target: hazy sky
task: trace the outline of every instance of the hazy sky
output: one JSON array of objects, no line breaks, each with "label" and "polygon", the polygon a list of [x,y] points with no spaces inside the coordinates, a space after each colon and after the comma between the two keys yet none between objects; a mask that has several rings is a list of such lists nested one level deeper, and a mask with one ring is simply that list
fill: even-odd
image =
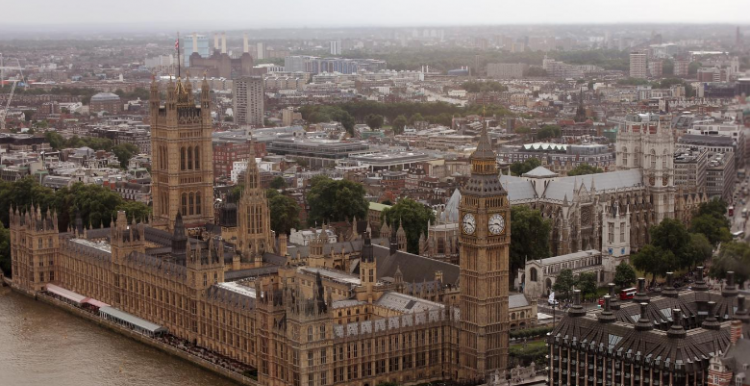
[{"label": "hazy sky", "polygon": [[167,28],[262,28],[368,26],[387,26],[505,24],[639,23],[748,23],[750,19],[750,0],[477,0],[247,0],[18,0],[3,0],[2,14],[6,15],[1,23],[8,27],[10,23],[27,28],[53,29],[64,25],[66,29],[96,25],[110,28],[115,25],[155,29],[160,25]]}]

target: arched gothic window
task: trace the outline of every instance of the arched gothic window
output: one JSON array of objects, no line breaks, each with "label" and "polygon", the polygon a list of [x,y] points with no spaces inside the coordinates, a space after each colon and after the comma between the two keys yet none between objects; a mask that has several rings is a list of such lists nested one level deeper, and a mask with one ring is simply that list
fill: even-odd
[{"label": "arched gothic window", "polygon": [[200,169],[200,153],[199,148],[197,145],[195,148],[194,158],[195,156],[195,169],[198,170]]},{"label": "arched gothic window", "polygon": [[196,194],[196,213],[197,215],[201,215],[202,210],[201,209],[201,193],[199,192],[197,193]]},{"label": "arched gothic window", "polygon": [[622,149],[622,162],[623,166],[628,166],[628,156],[627,149],[628,148],[624,147]]},{"label": "arched gothic window", "polygon": [[193,193],[189,193],[189,215],[193,215],[194,213],[194,195]]},{"label": "arched gothic window", "polygon": [[186,166],[186,158],[185,149],[183,146],[181,149],[181,170],[185,170]]},{"label": "arched gothic window", "polygon": [[187,195],[188,194],[184,193],[182,195],[182,215],[185,216],[187,215],[187,205],[188,207],[187,200]]},{"label": "arched gothic window", "polygon": [[192,147],[188,147],[187,152],[187,159],[188,169],[192,170],[193,168],[193,149]]},{"label": "arched gothic window", "polygon": [[654,170],[656,169],[657,162],[657,158],[655,150],[651,150],[651,169]]}]

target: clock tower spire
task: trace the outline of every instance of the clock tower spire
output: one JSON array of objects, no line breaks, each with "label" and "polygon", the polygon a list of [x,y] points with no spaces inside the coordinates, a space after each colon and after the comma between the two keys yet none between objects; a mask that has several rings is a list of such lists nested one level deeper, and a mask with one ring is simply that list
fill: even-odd
[{"label": "clock tower spire", "polygon": [[509,320],[508,315],[509,273],[509,247],[511,236],[510,208],[507,193],[500,182],[496,157],[489,140],[486,125],[482,129],[477,149],[471,156],[471,177],[460,190],[462,195],[459,207],[461,225],[460,244],[460,324],[459,341],[460,351],[458,367],[460,379],[484,379],[497,369],[503,371],[507,369]]}]

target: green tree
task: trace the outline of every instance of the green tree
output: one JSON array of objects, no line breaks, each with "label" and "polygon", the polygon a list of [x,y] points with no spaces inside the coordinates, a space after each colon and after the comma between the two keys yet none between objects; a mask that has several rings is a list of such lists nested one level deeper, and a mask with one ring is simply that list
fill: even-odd
[{"label": "green tree", "polygon": [[537,132],[537,139],[541,140],[545,140],[560,137],[561,133],[560,127],[556,125],[543,125]]},{"label": "green tree", "polygon": [[415,254],[419,254],[419,239],[421,234],[427,234],[429,221],[435,222],[434,213],[432,209],[409,198],[405,198],[400,200],[394,205],[383,210],[382,216],[383,220],[390,224],[395,228],[402,224],[406,233],[407,239],[407,251]]},{"label": "green tree", "polygon": [[283,177],[279,176],[277,176],[269,183],[270,187],[274,189],[284,189],[286,186],[286,182]]},{"label": "green tree", "polygon": [[512,163],[510,168],[512,175],[516,176],[520,176],[528,172],[541,165],[541,161],[536,158],[530,158],[522,162],[516,162]]},{"label": "green tree", "polygon": [[424,121],[424,118],[421,113],[416,113],[412,115],[411,115],[408,121],[409,126],[410,125],[412,125],[416,122]]},{"label": "green tree", "polygon": [[576,280],[573,274],[571,269],[563,269],[558,273],[557,278],[553,286],[553,289],[556,293],[556,297],[563,298],[569,298],[572,293],[573,288],[576,284]]},{"label": "green tree", "polygon": [[594,272],[582,272],[578,277],[576,281],[576,287],[581,290],[581,293],[584,299],[586,299],[588,295],[597,295],[597,274]]},{"label": "green tree", "polygon": [[568,176],[574,176],[590,174],[602,173],[604,171],[600,168],[589,165],[586,162],[575,167],[568,172]]},{"label": "green tree", "polygon": [[656,276],[664,276],[667,272],[676,270],[679,266],[677,258],[673,252],[669,250],[664,250],[651,244],[646,244],[630,259],[634,267],[642,271],[646,274],[652,274],[652,282],[655,282]]},{"label": "green tree", "polygon": [[735,281],[742,286],[744,282],[750,278],[750,244],[736,241],[732,241],[722,244],[719,252],[714,258],[709,272],[709,276],[719,279],[726,278],[726,272],[731,271],[735,272]]},{"label": "green tree", "polygon": [[78,182],[69,187],[62,188],[55,193],[55,206],[58,211],[58,216],[59,228],[64,231],[75,218],[76,214],[76,210],[79,210],[84,226],[96,228],[102,226],[109,226],[110,221],[116,218],[118,207],[126,203],[121,196],[115,192],[102,186],[91,184],[85,184]]},{"label": "green tree", "polygon": [[289,234],[292,228],[299,228],[300,224],[299,218],[300,208],[296,201],[292,198],[288,196],[280,194],[276,189],[268,189],[266,193],[268,200],[271,222],[271,229],[278,235],[282,233]]},{"label": "green tree", "polygon": [[689,250],[691,239],[690,235],[685,227],[679,220],[667,218],[663,220],[657,226],[652,226],[650,230],[651,244],[663,251],[671,251],[677,260],[676,266],[662,270],[659,274],[662,275],[667,271],[672,271],[677,268],[690,267],[692,263]]},{"label": "green tree", "polygon": [[701,265],[712,257],[713,251],[713,246],[705,235],[701,233],[690,233],[691,238],[689,252],[690,268]]},{"label": "green tree", "polygon": [[723,199],[715,198],[707,202],[702,203],[699,205],[697,215],[700,216],[705,215],[709,215],[726,221],[727,226],[729,226],[729,222],[725,216],[727,212],[727,203]]},{"label": "green tree", "polygon": [[145,204],[140,202],[132,201],[125,201],[116,207],[116,211],[124,210],[128,219],[134,220],[137,222],[142,222],[148,220],[152,208]]},{"label": "green tree", "polygon": [[617,265],[614,279],[614,283],[621,289],[629,287],[637,280],[637,274],[635,270],[631,265],[624,261]]},{"label": "green tree", "polygon": [[703,234],[713,246],[717,246],[720,243],[730,241],[732,238],[727,222],[725,218],[718,218],[709,214],[704,214],[696,217],[693,217],[691,221],[690,232],[694,233]]},{"label": "green tree", "polygon": [[512,224],[511,241],[509,254],[511,278],[510,282],[513,284],[517,270],[525,266],[526,261],[546,258],[550,256],[549,243],[549,237],[552,225],[550,220],[543,218],[539,210],[535,210],[527,206],[521,205],[511,207],[511,218],[506,221],[512,220]]},{"label": "green tree", "polygon": [[395,134],[402,134],[407,123],[407,119],[404,115],[400,115],[393,121],[392,125],[394,133]]},{"label": "green tree", "polygon": [[58,133],[52,131],[48,131],[44,134],[47,141],[53,149],[58,150],[65,148],[66,141],[64,137]]},{"label": "green tree", "polygon": [[376,130],[381,129],[384,123],[384,118],[382,115],[374,114],[369,114],[365,119],[365,121],[369,127],[373,130]]},{"label": "green tree", "polygon": [[138,153],[139,150],[137,146],[131,143],[123,143],[113,147],[112,151],[115,155],[120,163],[121,168],[127,169],[130,158],[134,155]]},{"label": "green tree", "polygon": [[311,187],[307,195],[307,201],[310,208],[308,215],[308,225],[321,224],[324,222],[351,220],[355,216],[360,219],[364,219],[369,208],[369,204],[365,197],[365,191],[363,185],[349,180],[333,180],[324,176],[317,176],[311,180]]},{"label": "green tree", "polygon": [[24,208],[29,208],[32,204],[36,207],[40,207],[43,212],[49,209],[61,208],[55,205],[55,192],[48,188],[42,186],[32,177],[27,177],[13,182],[0,181],[0,219],[6,226],[9,226],[9,211],[12,206],[20,210]]}]

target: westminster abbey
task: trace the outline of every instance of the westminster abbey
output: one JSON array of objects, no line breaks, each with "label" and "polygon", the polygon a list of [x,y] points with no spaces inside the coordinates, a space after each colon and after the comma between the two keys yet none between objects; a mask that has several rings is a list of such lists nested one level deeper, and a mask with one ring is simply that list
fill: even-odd
[{"label": "westminster abbey", "polygon": [[382,382],[414,384],[440,380],[485,380],[497,370],[505,371],[508,361],[508,252],[511,230],[509,199],[500,181],[485,128],[472,161],[472,176],[461,192],[460,266],[399,251],[397,237],[373,239],[366,233],[344,242],[330,243],[325,236],[312,241],[304,256],[287,252],[286,235],[275,236],[271,231],[267,200],[259,186],[257,165],[250,161],[246,175],[246,188],[238,205],[238,226],[230,244],[220,234],[204,232],[200,239],[187,236],[186,227],[204,227],[213,221],[213,184],[209,85],[204,79],[198,104],[188,82],[168,82],[166,104],[161,103],[157,83],[151,84],[151,111],[153,162],[153,219],[143,223],[131,223],[122,211],[106,228],[86,229],[77,220],[73,228],[62,232],[57,228],[57,215],[34,208],[11,208],[11,248],[14,285],[30,291],[42,291],[48,283],[79,293],[166,328],[170,334],[258,369],[258,384],[269,385],[318,386],[338,384],[372,386]]}]

